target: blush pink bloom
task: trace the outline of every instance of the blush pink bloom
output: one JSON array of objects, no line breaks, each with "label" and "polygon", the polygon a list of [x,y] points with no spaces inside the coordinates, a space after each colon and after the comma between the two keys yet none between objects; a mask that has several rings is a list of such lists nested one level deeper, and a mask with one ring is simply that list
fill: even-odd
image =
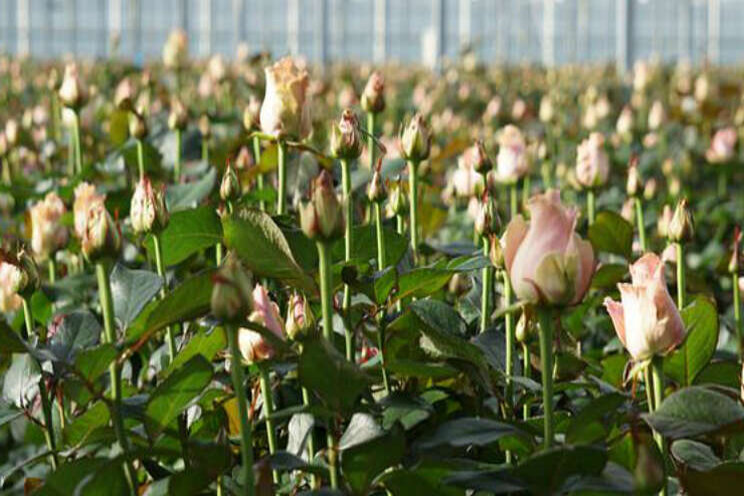
[{"label": "blush pink bloom", "polygon": [[50,191],[42,201],[36,203],[30,208],[31,230],[31,246],[37,260],[41,261],[46,260],[53,254],[64,247],[68,239],[68,230],[61,222],[61,218],[66,211],[65,205],[56,193]]},{"label": "blush pink bloom", "polygon": [[[258,283],[253,290],[253,311],[249,317],[249,321],[263,326],[270,330],[280,339],[284,339],[284,322],[280,315],[278,305],[270,299],[267,290]],[[240,328],[238,336],[238,342],[244,361],[248,363],[258,362],[272,358],[275,352],[270,343],[259,332],[244,328]]]},{"label": "blush pink bloom", "polygon": [[648,359],[656,355],[665,354],[682,342],[685,336],[685,328],[679,313],[667,289],[664,273],[664,264],[656,254],[648,253],[630,266],[631,284],[624,283],[618,284],[621,296],[620,303],[606,297],[604,304],[610,316],[619,338],[634,360],[638,361]]},{"label": "blush pink bloom", "polygon": [[22,298],[17,294],[16,289],[19,286],[22,276],[21,272],[16,265],[2,261],[0,264],[0,313],[12,312],[19,309],[22,303]]},{"label": "blush pink bloom", "polygon": [[309,80],[308,72],[298,66],[292,58],[286,57],[265,69],[266,79],[266,86],[264,99],[260,111],[260,124],[263,132],[277,137],[305,138],[309,133],[311,124],[310,119],[310,110],[308,94]]},{"label": "blush pink bloom", "polygon": [[600,186],[606,183],[609,175],[610,167],[608,156],[604,149],[605,140],[603,134],[594,131],[588,138],[581,142],[577,150],[576,175],[577,180],[584,188],[592,188]]},{"label": "blush pink bloom", "polygon": [[464,155],[459,157],[457,163],[457,168],[451,178],[451,183],[456,197],[461,198],[469,198],[474,196],[478,196],[482,193],[485,186],[483,175],[477,172],[474,167],[473,161],[469,155],[471,152],[469,148]]},{"label": "blush pink bloom", "polygon": [[75,188],[74,193],[73,214],[74,212],[74,227],[75,233],[79,239],[82,239],[85,233],[88,214],[91,207],[99,205],[103,206],[105,199],[105,195],[97,194],[95,186],[83,181]]},{"label": "blush pink bloom", "polygon": [[711,163],[724,163],[729,161],[733,158],[737,141],[737,133],[734,127],[728,127],[719,130],[715,133],[711,141],[710,146],[706,152],[706,159]]},{"label": "blush pink bloom", "polygon": [[532,197],[528,205],[531,220],[528,224],[521,215],[516,216],[507,227],[504,237],[504,255],[506,267],[516,294],[523,301],[556,305],[573,304],[580,302],[589,287],[595,268],[594,252],[590,243],[582,239],[574,232],[577,215],[576,208],[567,208],[560,202],[560,192],[552,189],[543,194]]},{"label": "blush pink bloom", "polygon": [[529,163],[524,136],[520,130],[515,125],[507,125],[502,130],[499,136],[499,151],[497,156],[496,173],[496,178],[499,182],[510,184],[517,181],[526,175],[529,170]]}]

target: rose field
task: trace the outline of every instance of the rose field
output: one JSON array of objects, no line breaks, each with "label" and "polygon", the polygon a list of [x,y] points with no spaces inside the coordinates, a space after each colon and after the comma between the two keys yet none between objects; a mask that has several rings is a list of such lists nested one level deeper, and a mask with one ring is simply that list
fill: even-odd
[{"label": "rose field", "polygon": [[744,72],[736,67],[639,62],[624,75],[610,65],[569,65],[552,68],[480,63],[470,51],[434,71],[413,65],[348,63],[313,65],[299,58],[240,53],[234,58],[189,56],[187,34],[176,29],[163,47],[162,58],[138,65],[123,59],[59,60],[0,57],[0,386],[0,494],[49,495],[332,495],[644,494],[731,495],[744,492],[744,410],[742,308],[744,265],[740,224],[744,222]]}]

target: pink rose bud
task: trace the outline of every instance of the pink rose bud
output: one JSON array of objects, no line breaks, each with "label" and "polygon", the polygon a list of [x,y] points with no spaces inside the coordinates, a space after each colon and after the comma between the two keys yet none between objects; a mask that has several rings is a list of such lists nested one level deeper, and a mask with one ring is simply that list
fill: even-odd
[{"label": "pink rose bud", "polygon": [[[252,293],[254,310],[249,317],[249,321],[261,325],[271,331],[280,339],[284,340],[284,323],[279,313],[279,309],[276,303],[271,301],[265,288],[258,283]],[[274,349],[262,334],[246,328],[240,328],[238,336],[238,342],[244,362],[254,363],[272,358],[275,353]]]},{"label": "pink rose bud", "polygon": [[398,178],[389,185],[387,208],[391,216],[399,215],[404,216],[408,213],[409,203],[407,184],[399,175]]},{"label": "pink rose bud", "polygon": [[499,134],[499,150],[496,161],[496,171],[495,176],[497,181],[506,184],[513,184],[526,175],[529,171],[529,159],[526,152],[526,144],[522,132],[515,126],[510,124],[504,127]]},{"label": "pink rose bud", "polygon": [[47,259],[57,251],[61,249],[66,245],[68,238],[68,232],[66,227],[62,224],[61,219],[66,211],[65,205],[56,193],[51,192],[46,195],[44,199],[32,206],[30,210],[31,228],[32,233],[31,240],[31,245],[33,252],[38,260],[42,261]]},{"label": "pink rose bud", "polygon": [[374,71],[367,82],[361,97],[361,106],[365,112],[374,114],[382,112],[385,108],[384,89],[384,78],[380,72]]},{"label": "pink rose bud", "polygon": [[422,115],[417,113],[408,123],[404,128],[400,140],[400,148],[402,157],[408,161],[419,162],[425,160],[429,157],[432,137]]},{"label": "pink rose bud", "polygon": [[741,250],[742,232],[738,224],[735,228],[733,244],[731,255],[729,260],[728,269],[730,273],[735,274],[739,274],[740,269],[742,266],[742,255]]},{"label": "pink rose bud", "polygon": [[457,168],[451,177],[450,182],[455,195],[458,198],[466,199],[479,196],[484,192],[485,184],[484,176],[475,169],[475,162],[467,150],[462,156],[458,157]]},{"label": "pink rose bud", "polygon": [[361,155],[363,148],[363,139],[360,132],[358,119],[351,109],[347,109],[343,111],[340,121],[332,124],[331,131],[330,144],[331,154],[338,159],[353,160],[357,158]]},{"label": "pink rose bud", "polygon": [[260,113],[260,124],[263,132],[276,137],[304,138],[311,132],[310,109],[308,94],[309,79],[308,72],[297,65],[292,58],[286,57],[265,69],[266,79],[266,85],[265,94]]},{"label": "pink rose bud", "polygon": [[576,174],[576,178],[580,185],[589,189],[598,187],[604,185],[607,181],[610,169],[609,159],[604,147],[605,137],[600,133],[594,132],[588,138],[581,142],[577,150]]},{"label": "pink rose bud", "polygon": [[81,240],[84,235],[88,211],[92,206],[100,204],[102,207],[105,200],[105,195],[97,194],[94,186],[86,182],[82,182],[74,189],[74,198],[73,208],[74,216],[74,228],[76,236]]},{"label": "pink rose bud", "polygon": [[129,134],[134,138],[140,140],[144,139],[148,134],[148,129],[146,121],[143,114],[139,112],[133,111],[129,114],[129,123],[128,121]]},{"label": "pink rose bud", "polygon": [[290,339],[295,339],[299,336],[313,332],[315,328],[315,318],[307,299],[302,295],[298,293],[294,293],[290,298],[287,309],[286,332]]},{"label": "pink rose bud", "polygon": [[235,169],[229,161],[228,161],[220,186],[220,198],[224,201],[232,201],[238,199],[240,196],[242,191],[239,177]]},{"label": "pink rose bud", "polygon": [[491,234],[489,237],[489,246],[490,244],[489,256],[491,263],[495,268],[500,269],[504,269],[504,251],[501,239],[495,234]]},{"label": "pink rose bud", "polygon": [[367,196],[370,202],[375,203],[383,202],[387,198],[387,193],[384,181],[382,178],[381,168],[382,162],[382,158],[380,157],[374,170],[373,175],[367,187]]},{"label": "pink rose bud", "polygon": [[648,117],[648,127],[651,131],[655,131],[659,129],[666,119],[666,113],[663,105],[661,101],[657,100],[652,104]]},{"label": "pink rose bud", "polygon": [[114,105],[120,110],[125,111],[129,111],[133,109],[135,92],[134,86],[130,78],[126,77],[117,86],[114,96]]},{"label": "pink rose bud", "polygon": [[669,205],[664,205],[662,212],[659,216],[657,220],[657,231],[660,237],[667,238],[669,225],[673,216],[673,211]]},{"label": "pink rose bud", "polygon": [[76,110],[79,110],[87,102],[89,94],[88,89],[83,83],[79,76],[78,67],[75,63],[71,63],[66,66],[63,80],[58,92],[61,103],[66,107]]},{"label": "pink rose bud", "polygon": [[631,197],[635,197],[639,194],[641,187],[641,182],[642,182],[638,168],[638,161],[637,157],[633,157],[630,162],[627,175],[626,190],[627,194]]},{"label": "pink rose bud", "polygon": [[211,122],[209,116],[206,114],[202,114],[199,119],[198,124],[198,128],[203,139],[209,139],[212,133],[211,126]]},{"label": "pink rose bud", "polygon": [[20,138],[20,127],[18,123],[15,119],[8,119],[5,125],[4,134],[9,148],[13,148],[17,145]]},{"label": "pink rose bud", "polygon": [[253,286],[251,274],[244,267],[237,257],[231,253],[226,258],[223,264],[214,276],[214,283],[211,298],[211,311],[216,318],[229,323],[237,323],[244,322],[253,305]]},{"label": "pink rose bud", "polygon": [[494,197],[486,191],[481,200],[475,220],[474,225],[475,231],[482,237],[488,237],[495,234],[498,234],[501,228],[501,222],[498,213],[498,209]]},{"label": "pink rose bud", "polygon": [[619,115],[616,124],[616,129],[617,133],[623,136],[627,137],[632,133],[633,127],[633,114],[631,108],[628,106],[624,106]]},{"label": "pink rose bud", "polygon": [[0,312],[7,313],[18,310],[22,304],[22,299],[15,288],[23,286],[23,276],[20,269],[15,265],[0,259]]},{"label": "pink rose bud", "polygon": [[477,140],[465,153],[465,159],[472,164],[472,169],[481,174],[485,174],[492,169],[493,164],[486,150],[482,140]]},{"label": "pink rose bud", "polygon": [[135,233],[142,233],[159,232],[165,229],[169,222],[169,213],[165,201],[165,187],[164,183],[160,188],[153,188],[149,179],[145,176],[138,184],[132,197],[130,208],[130,217],[132,228]]},{"label": "pink rose bud", "polygon": [[710,146],[706,152],[706,158],[709,163],[725,163],[731,161],[734,157],[736,144],[738,138],[736,129],[732,127],[727,127],[717,131],[711,140]]},{"label": "pink rose bud", "polygon": [[0,249],[0,281],[4,290],[3,299],[8,306],[14,306],[12,295],[16,294],[25,297],[30,297],[34,292],[40,288],[40,280],[38,268],[32,257],[28,254],[23,247],[16,254]]},{"label": "pink rose bud", "polygon": [[209,60],[207,69],[209,76],[214,82],[218,84],[224,81],[228,74],[228,70],[223,57],[219,54],[214,54]]},{"label": "pink rose bud", "polygon": [[610,316],[619,338],[632,357],[636,361],[648,359],[656,355],[665,354],[683,341],[686,331],[679,313],[667,289],[664,273],[664,265],[655,253],[647,253],[630,266],[632,284],[621,283],[617,285],[621,296],[620,303],[606,297],[604,304]]},{"label": "pink rose bud", "polygon": [[174,98],[171,103],[170,112],[168,118],[168,125],[171,130],[183,130],[187,127],[188,121],[188,111],[180,99]]},{"label": "pink rose bud", "polygon": [[102,203],[97,203],[92,205],[87,212],[85,226],[81,242],[81,249],[84,256],[90,261],[96,261],[103,258],[118,256],[121,248],[121,234],[118,226],[114,221]]},{"label": "pink rose bud", "polygon": [[689,207],[687,198],[683,198],[678,203],[668,227],[668,239],[673,242],[684,242],[692,240],[694,233],[694,223],[692,213]]},{"label": "pink rose bud", "polygon": [[331,174],[326,170],[322,170],[319,176],[313,181],[310,201],[300,206],[300,219],[301,227],[306,236],[314,240],[331,241],[341,236],[344,230],[345,222],[343,209],[334,189]]},{"label": "pink rose bud", "polygon": [[574,231],[576,223],[577,211],[562,205],[559,192],[551,189],[544,194],[535,196],[530,199],[527,206],[531,219],[528,224],[520,214],[514,218],[507,227],[504,237],[504,256],[507,270],[516,294],[520,300],[536,303],[556,305],[575,304],[581,301],[589,287],[595,268],[594,252],[590,243],[580,238]]}]

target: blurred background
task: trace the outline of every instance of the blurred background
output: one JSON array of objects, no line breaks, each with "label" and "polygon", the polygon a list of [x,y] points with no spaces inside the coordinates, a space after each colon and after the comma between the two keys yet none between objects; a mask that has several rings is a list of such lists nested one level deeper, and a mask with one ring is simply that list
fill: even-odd
[{"label": "blurred background", "polygon": [[472,46],[481,60],[516,63],[539,63],[547,65],[595,62],[616,62],[621,70],[631,66],[635,60],[657,56],[664,61],[687,60],[697,63],[730,64],[744,60],[744,0],[0,0],[0,52],[48,58],[71,54],[86,57],[121,56],[140,62],[159,57],[167,34],[175,27],[182,27],[189,35],[191,53],[204,56],[217,52],[231,57],[241,43],[252,51],[266,49],[275,55],[294,54],[315,62],[350,60],[418,62],[435,67],[445,58],[456,57],[464,46]]}]

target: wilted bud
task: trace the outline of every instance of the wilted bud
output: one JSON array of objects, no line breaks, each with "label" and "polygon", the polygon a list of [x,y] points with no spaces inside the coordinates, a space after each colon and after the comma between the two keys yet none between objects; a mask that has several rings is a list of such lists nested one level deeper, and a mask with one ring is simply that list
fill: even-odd
[{"label": "wilted bud", "polygon": [[301,227],[306,236],[313,240],[330,241],[335,239],[342,235],[345,225],[343,209],[334,189],[331,174],[326,170],[322,170],[319,176],[313,181],[310,201],[300,206],[300,217]]},{"label": "wilted bud", "polygon": [[68,232],[66,227],[62,224],[61,219],[66,211],[65,205],[56,193],[50,191],[42,201],[38,202],[32,206],[30,210],[31,228],[32,233],[31,240],[31,246],[34,253],[38,260],[46,260],[57,251],[63,248],[67,242],[68,238]]},{"label": "wilted bud", "polygon": [[128,78],[124,78],[117,86],[114,97],[114,104],[119,110],[126,111],[130,111],[133,109],[134,99],[134,94],[135,92],[133,82]]},{"label": "wilted bud", "polygon": [[694,233],[694,225],[692,213],[688,205],[687,199],[683,198],[678,203],[673,216],[668,227],[668,237],[670,241],[677,242],[684,242],[692,240]]},{"label": "wilted bud", "polygon": [[65,67],[65,72],[63,80],[58,93],[61,102],[64,106],[78,111],[87,102],[88,96],[88,90],[79,77],[77,64],[71,63]]},{"label": "wilted bud", "polygon": [[298,336],[314,332],[315,327],[315,318],[307,299],[302,295],[294,292],[288,303],[286,324],[285,329],[289,338],[294,340]]},{"label": "wilted bud", "polygon": [[384,201],[387,197],[387,193],[381,172],[381,157],[378,161],[378,164],[374,171],[373,175],[367,187],[367,196],[370,202],[377,203]]},{"label": "wilted bud", "polygon": [[198,127],[201,134],[202,138],[206,139],[210,138],[212,133],[211,128],[211,124],[209,116],[206,114],[202,114],[198,122]]},{"label": "wilted bud", "polygon": [[118,256],[121,246],[121,234],[118,226],[114,221],[102,203],[93,203],[87,212],[81,245],[82,254],[90,261],[96,261],[103,258]]},{"label": "wilted bud", "polygon": [[173,99],[168,119],[168,125],[171,130],[183,130],[187,127],[188,121],[188,111],[180,99]]},{"label": "wilted bud", "polygon": [[469,292],[472,287],[472,283],[469,276],[466,273],[456,272],[451,278],[448,285],[448,291],[456,297],[459,297]]},{"label": "wilted bud", "polygon": [[474,225],[476,233],[477,233],[482,237],[487,237],[493,234],[497,234],[500,230],[501,226],[500,218],[498,214],[497,206],[494,197],[486,191],[483,196],[482,201],[480,202]]},{"label": "wilted bud", "polygon": [[243,126],[246,132],[254,131],[260,129],[260,119],[261,101],[252,94],[248,103],[244,109],[243,114]]},{"label": "wilted bud", "polygon": [[388,207],[392,215],[397,215],[404,216],[408,213],[409,203],[408,193],[407,191],[406,184],[399,175],[398,178],[389,186],[388,201]]},{"label": "wilted bud", "polygon": [[536,323],[530,307],[524,307],[521,315],[517,323],[515,331],[515,336],[518,342],[523,343],[529,343],[533,341],[537,335]]},{"label": "wilted bud", "polygon": [[252,295],[253,287],[251,274],[244,267],[237,257],[231,253],[226,258],[224,263],[215,275],[211,299],[211,311],[216,318],[229,323],[239,323],[244,321],[251,311],[253,304],[253,299]]},{"label": "wilted bud", "polygon": [[489,237],[489,242],[490,246],[489,255],[491,263],[495,268],[499,269],[503,269],[505,266],[503,247],[500,239],[497,234],[491,234]]},{"label": "wilted bud", "polygon": [[228,162],[220,186],[220,198],[224,201],[233,201],[240,197],[241,189],[240,180],[235,169],[229,161]]},{"label": "wilted bud", "polygon": [[371,75],[365,87],[361,97],[361,105],[365,112],[374,114],[382,112],[385,108],[384,89],[384,78],[380,72],[376,71],[371,74]]},{"label": "wilted bud", "polygon": [[404,128],[402,135],[400,139],[401,153],[402,157],[409,161],[418,162],[428,159],[431,145],[431,135],[422,115],[417,113]]},{"label": "wilted bud", "polygon": [[136,139],[141,140],[145,138],[148,134],[148,130],[146,122],[142,114],[138,112],[134,111],[129,114],[129,131],[130,135]]},{"label": "wilted bud", "polygon": [[338,159],[353,160],[357,158],[361,155],[363,148],[363,141],[359,127],[358,119],[351,109],[347,109],[343,111],[342,116],[338,123],[332,124],[330,142],[331,154]]},{"label": "wilted bud", "polygon": [[640,191],[641,185],[641,179],[640,174],[638,170],[638,166],[637,159],[633,158],[629,166],[627,178],[626,189],[628,196],[632,197],[636,197]]},{"label": "wilted bud", "polygon": [[137,186],[131,200],[130,211],[130,217],[132,228],[135,233],[140,233],[159,232],[167,227],[169,220],[169,214],[165,200],[165,187],[164,183],[160,188],[153,188],[148,177],[143,177]]}]

